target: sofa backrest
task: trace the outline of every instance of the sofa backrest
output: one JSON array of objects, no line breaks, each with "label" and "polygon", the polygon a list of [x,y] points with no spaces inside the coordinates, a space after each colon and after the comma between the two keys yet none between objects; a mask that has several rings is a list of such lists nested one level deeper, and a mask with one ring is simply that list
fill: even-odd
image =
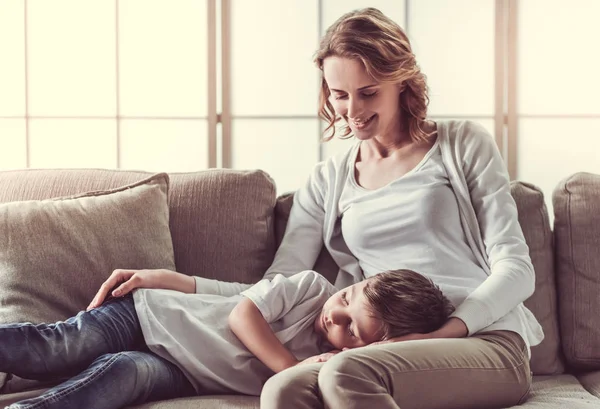
[{"label": "sofa backrest", "polygon": [[[283,235],[294,197],[290,194],[276,198],[273,180],[263,171],[239,171],[219,169],[189,173],[170,173],[169,205],[171,233],[173,240],[177,270],[187,274],[248,283],[258,281],[271,263],[276,249]],[[532,369],[535,374],[554,374],[564,372],[559,350],[559,332],[557,320],[556,293],[551,231],[541,191],[529,184],[513,182],[511,187],[519,212],[519,217],[536,272],[536,291],[526,304],[542,324],[546,337],[542,343],[532,349]],[[0,202],[51,198],[119,187],[148,177],[151,173],[143,172],[87,169],[81,170],[27,170],[0,172]],[[576,243],[571,243],[573,226],[571,221],[566,227],[563,221],[573,216],[565,210],[558,214],[556,220],[561,240],[557,240],[564,284],[574,292],[598,277],[600,259],[590,258],[600,230],[600,221],[596,229],[589,226],[577,237]],[[569,302],[569,298],[561,298],[561,318],[570,350],[568,358],[573,363],[580,363],[580,358],[593,365],[600,362],[600,351],[593,351],[593,346],[600,342],[600,333],[588,328],[593,316],[588,306],[600,307],[597,286],[587,287],[583,301]],[[314,268],[333,282],[338,267],[324,248]],[[567,250],[573,247],[577,250],[577,260],[583,260],[587,276],[575,283],[571,259]],[[590,212],[589,195],[578,208],[568,207],[578,215]],[[575,192],[575,199],[584,194],[587,184]],[[577,331],[586,331],[581,340],[573,335]],[[577,223],[586,224],[589,219],[575,217]],[[556,208],[561,209],[560,197]],[[571,191],[569,202],[573,202]]]},{"label": "sofa backrest", "polygon": [[517,205],[519,222],[529,248],[529,252],[536,275],[535,292],[524,304],[532,311],[544,330],[544,339],[540,345],[531,348],[531,368],[534,374],[539,375],[561,374],[565,371],[560,349],[560,334],[557,313],[557,298],[553,248],[553,234],[550,227],[548,214],[542,191],[533,185],[515,180],[511,185],[511,193]]},{"label": "sofa backrest", "polygon": [[578,173],[561,181],[553,193],[555,244],[555,261],[559,294],[559,315],[562,333],[562,345],[567,364],[574,369],[600,369],[600,176],[587,173]]},{"label": "sofa backrest", "polygon": [[[271,178],[263,171],[241,171],[220,169],[186,173],[174,173],[169,175],[169,222],[174,248],[176,269],[182,273],[230,281],[250,283],[258,281],[271,263],[275,252],[275,238],[273,225],[275,201],[275,187]],[[147,178],[151,173],[145,172],[95,169],[37,170],[0,171],[0,203],[25,200],[43,199],[80,194],[86,192],[116,188]]]}]

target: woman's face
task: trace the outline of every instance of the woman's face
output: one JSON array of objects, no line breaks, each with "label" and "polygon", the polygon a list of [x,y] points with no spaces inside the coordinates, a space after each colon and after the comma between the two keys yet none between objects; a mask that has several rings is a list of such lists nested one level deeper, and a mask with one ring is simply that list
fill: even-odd
[{"label": "woman's face", "polygon": [[323,75],[331,93],[329,99],[338,115],[344,118],[350,127],[354,135],[360,140],[366,140],[376,137],[385,138],[395,138],[400,132],[400,125],[401,111],[399,99],[401,88],[398,84],[386,83],[379,83],[367,74],[363,64],[358,60],[332,56],[326,58],[323,62]]}]

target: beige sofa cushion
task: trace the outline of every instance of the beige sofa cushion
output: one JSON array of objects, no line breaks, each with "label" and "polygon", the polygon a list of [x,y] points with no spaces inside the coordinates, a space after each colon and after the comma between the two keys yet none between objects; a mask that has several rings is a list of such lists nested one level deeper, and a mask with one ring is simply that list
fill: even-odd
[{"label": "beige sofa cushion", "polygon": [[600,407],[600,400],[588,392],[578,381],[574,375],[566,375],[546,376],[538,376],[534,377],[532,387],[529,395],[525,401],[520,405],[504,409],[595,409]]},{"label": "beige sofa cushion", "polygon": [[578,173],[560,182],[553,194],[556,266],[559,292],[559,315],[561,327],[563,349],[567,363],[575,368],[588,369],[600,369],[600,194],[600,176],[587,173]]},{"label": "beige sofa cushion", "polygon": [[192,173],[171,175],[171,228],[175,249],[175,258],[178,271],[188,274],[229,281],[252,283],[259,281],[272,262],[275,251],[274,214],[276,196],[274,182],[265,172],[258,170],[246,171],[222,169]]},{"label": "beige sofa cushion", "polygon": [[557,301],[553,252],[553,239],[543,195],[540,189],[530,184],[522,182],[511,182],[511,193],[517,205],[519,221],[529,248],[530,255],[536,274],[535,292],[524,304],[531,310],[543,327],[545,337],[541,344],[532,348],[531,367],[534,374],[539,375],[559,374],[564,372],[564,367],[560,353],[560,338],[557,313]]},{"label": "beige sofa cushion", "polygon": [[578,379],[584,388],[590,393],[600,399],[600,371],[593,371],[591,372],[584,373],[576,375]]},{"label": "beige sofa cushion", "polygon": [[[210,396],[198,396],[150,402],[134,406],[129,406],[128,409],[211,409],[259,409],[260,404],[259,397],[254,396],[232,395],[214,395]],[[19,401],[33,398],[38,396],[45,392],[47,388],[42,389],[36,389],[18,393],[0,394],[0,407],[3,408],[6,406]]]},{"label": "beige sofa cushion", "polygon": [[115,268],[174,268],[173,248],[169,228],[169,217],[167,201],[168,187],[168,175],[160,174],[134,184],[112,190],[92,192],[72,197],[38,201],[33,200],[0,204],[0,300],[0,323],[27,322],[52,322],[69,317],[86,307],[102,283]]},{"label": "beige sofa cushion", "polygon": [[[273,211],[275,204],[275,189],[273,181],[265,172],[258,170],[244,171],[219,169],[205,171],[170,174],[169,200],[171,233],[173,241],[177,271],[187,274],[249,283],[258,281],[271,263],[275,249],[275,240],[273,222]],[[114,188],[150,176],[148,172],[116,170],[79,169],[60,170],[28,170],[0,172],[0,202],[46,198],[80,193],[88,191]]]}]

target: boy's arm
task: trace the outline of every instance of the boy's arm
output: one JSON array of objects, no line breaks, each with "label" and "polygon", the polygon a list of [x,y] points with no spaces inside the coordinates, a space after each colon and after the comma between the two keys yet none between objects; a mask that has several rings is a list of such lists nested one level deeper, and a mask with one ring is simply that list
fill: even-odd
[{"label": "boy's arm", "polygon": [[178,291],[190,294],[197,293],[229,296],[238,294],[252,286],[251,284],[246,284],[234,282],[227,282],[195,276],[190,276],[165,269],[154,269],[136,270],[116,269],[102,285],[93,299],[87,308],[87,310],[98,307],[108,298],[122,296],[137,288],[166,289]]},{"label": "boy's arm", "polygon": [[227,297],[239,294],[251,287],[254,284],[247,284],[235,282],[228,282],[196,276],[193,276],[195,286],[192,292],[200,294],[210,294],[219,295]]},{"label": "boy's arm", "polygon": [[229,316],[228,322],[232,331],[248,349],[251,352],[268,367],[276,373],[280,372],[299,363],[292,353],[280,342],[261,313],[252,300],[244,296],[235,308],[234,308]]}]

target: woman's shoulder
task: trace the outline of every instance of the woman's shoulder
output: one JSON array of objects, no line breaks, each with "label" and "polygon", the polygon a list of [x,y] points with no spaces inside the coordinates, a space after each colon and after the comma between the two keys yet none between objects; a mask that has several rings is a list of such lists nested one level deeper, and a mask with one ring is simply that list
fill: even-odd
[{"label": "woman's shoulder", "polygon": [[356,152],[359,142],[357,141],[345,150],[337,153],[317,163],[313,168],[312,176],[314,180],[324,179],[332,181],[347,174],[348,170],[353,164],[353,160],[356,156]]},{"label": "woman's shoulder", "polygon": [[467,119],[447,119],[442,121],[436,121],[438,133],[442,134],[450,138],[466,138],[480,136],[490,136],[490,133],[481,123]]},{"label": "woman's shoulder", "polygon": [[442,154],[450,163],[454,162],[458,166],[467,163],[472,163],[476,158],[486,161],[494,161],[501,157],[495,140],[491,133],[481,124],[475,121],[469,120],[446,120],[442,122],[438,122],[438,139],[442,148]]},{"label": "woman's shoulder", "polygon": [[455,150],[462,151],[462,152],[479,149],[483,146],[487,146],[491,147],[495,145],[494,139],[488,130],[482,124],[472,120],[446,120],[437,122],[438,139],[442,145],[448,145]]}]

